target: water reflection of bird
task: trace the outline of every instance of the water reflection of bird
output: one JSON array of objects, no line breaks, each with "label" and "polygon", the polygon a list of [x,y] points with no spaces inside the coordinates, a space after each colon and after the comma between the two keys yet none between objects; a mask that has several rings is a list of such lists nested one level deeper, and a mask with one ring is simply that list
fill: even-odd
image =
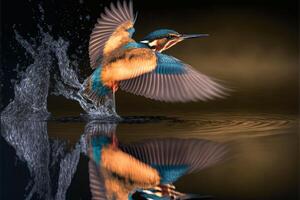
[{"label": "water reflection of bird", "polygon": [[209,77],[197,71],[187,64],[173,57],[160,53],[185,39],[206,36],[206,34],[201,34],[185,35],[169,29],[162,29],[154,31],[144,38],[141,42],[136,42],[131,38],[135,30],[134,27],[135,18],[131,2],[127,3],[124,1],[122,5],[119,1],[117,5],[111,4],[110,8],[105,7],[105,13],[102,13],[90,36],[89,51],[90,61],[91,67],[95,70],[91,76],[86,79],[83,94],[94,102],[98,104],[110,93],[115,94],[118,88],[131,93],[144,96],[152,99],[169,102],[182,102],[212,99],[218,97],[223,97],[225,88]]},{"label": "water reflection of bird", "polygon": [[225,157],[226,149],[224,145],[204,140],[192,139],[169,139],[151,140],[144,142],[126,145],[119,143],[114,132],[115,127],[111,128],[111,124],[94,124],[94,128],[89,130],[87,140],[88,150],[88,154],[90,158],[89,165],[90,187],[93,199],[179,199],[200,198],[204,199],[208,197],[181,193],[175,190],[173,183],[186,174],[198,171],[202,169],[213,165],[220,161]]}]

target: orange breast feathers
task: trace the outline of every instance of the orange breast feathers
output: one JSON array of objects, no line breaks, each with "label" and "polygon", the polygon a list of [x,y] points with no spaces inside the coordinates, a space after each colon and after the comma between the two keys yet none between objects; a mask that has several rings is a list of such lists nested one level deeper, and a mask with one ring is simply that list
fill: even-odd
[{"label": "orange breast feathers", "polygon": [[136,48],[134,49],[129,49],[124,51],[116,56],[110,58],[109,61],[104,64],[103,69],[101,74],[101,78],[104,84],[110,87],[111,83],[129,79],[134,78],[143,74],[153,71],[156,67],[157,59],[153,51],[149,49],[143,48]]},{"label": "orange breast feathers", "polygon": [[115,173],[120,176],[126,178],[124,179],[130,180],[134,182],[141,187],[146,188],[150,188],[155,186],[159,184],[160,183],[160,179],[159,174],[157,170],[136,159],[130,155],[123,152],[117,149],[115,149],[107,147],[102,150],[102,167],[103,167],[108,170]]}]

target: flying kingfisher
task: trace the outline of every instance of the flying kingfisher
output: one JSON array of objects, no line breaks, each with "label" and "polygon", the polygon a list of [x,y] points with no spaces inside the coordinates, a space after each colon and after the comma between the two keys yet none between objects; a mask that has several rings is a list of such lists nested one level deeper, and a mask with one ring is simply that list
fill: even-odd
[{"label": "flying kingfisher", "polygon": [[157,200],[180,199],[190,199],[194,198],[201,199],[207,199],[212,196],[189,194],[178,192],[173,184],[175,182],[184,175],[196,172],[213,165],[223,160],[227,154],[227,146],[225,145],[205,140],[195,139],[155,139],[129,144],[123,144],[119,142],[114,131],[115,127],[111,128],[111,124],[101,124],[92,122],[89,126],[91,131],[86,132],[87,136],[88,155],[90,159],[89,164],[89,170],[90,188],[93,199],[100,199],[107,200],[111,199],[124,200],[130,200],[143,199],[148,200],[153,199]]},{"label": "flying kingfisher", "polygon": [[165,50],[186,39],[191,38],[205,37],[208,34],[197,34],[185,35],[169,29],[160,29],[152,32],[139,42],[132,39],[132,36],[135,31],[134,26],[137,14],[134,16],[132,2],[122,2],[124,3],[117,2],[115,6],[112,2],[109,8],[105,6],[105,11],[98,20],[91,34],[89,44],[89,50],[90,64],[94,71],[85,81],[84,85],[83,94],[95,103],[100,105],[104,97],[111,93],[114,95],[118,88],[122,90],[156,100],[168,102],[182,102],[202,100],[204,101],[220,97],[226,96],[226,88],[215,80],[197,71],[187,64],[171,56],[161,53]]}]

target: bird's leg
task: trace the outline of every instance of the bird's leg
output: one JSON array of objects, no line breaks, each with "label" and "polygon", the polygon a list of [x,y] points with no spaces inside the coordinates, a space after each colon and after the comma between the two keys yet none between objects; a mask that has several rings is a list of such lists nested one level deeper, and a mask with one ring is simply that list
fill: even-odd
[{"label": "bird's leg", "polygon": [[118,144],[118,140],[115,134],[115,132],[112,136],[112,146],[115,148],[117,148],[119,143]]},{"label": "bird's leg", "polygon": [[115,82],[115,84],[113,84],[112,91],[113,95],[112,96],[113,100],[112,98],[113,102],[113,107],[115,112],[116,112],[116,108],[115,95],[116,90],[117,92],[118,86]]}]

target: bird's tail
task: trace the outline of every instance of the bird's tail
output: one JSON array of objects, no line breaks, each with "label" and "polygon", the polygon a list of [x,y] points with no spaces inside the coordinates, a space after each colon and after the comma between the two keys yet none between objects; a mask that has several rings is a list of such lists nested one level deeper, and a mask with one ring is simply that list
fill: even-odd
[{"label": "bird's tail", "polygon": [[90,100],[98,106],[102,104],[103,104],[104,101],[107,94],[108,95],[111,91],[109,88],[104,85],[101,79],[101,77],[102,67],[98,67],[84,82],[82,91],[81,92],[82,95]]}]

